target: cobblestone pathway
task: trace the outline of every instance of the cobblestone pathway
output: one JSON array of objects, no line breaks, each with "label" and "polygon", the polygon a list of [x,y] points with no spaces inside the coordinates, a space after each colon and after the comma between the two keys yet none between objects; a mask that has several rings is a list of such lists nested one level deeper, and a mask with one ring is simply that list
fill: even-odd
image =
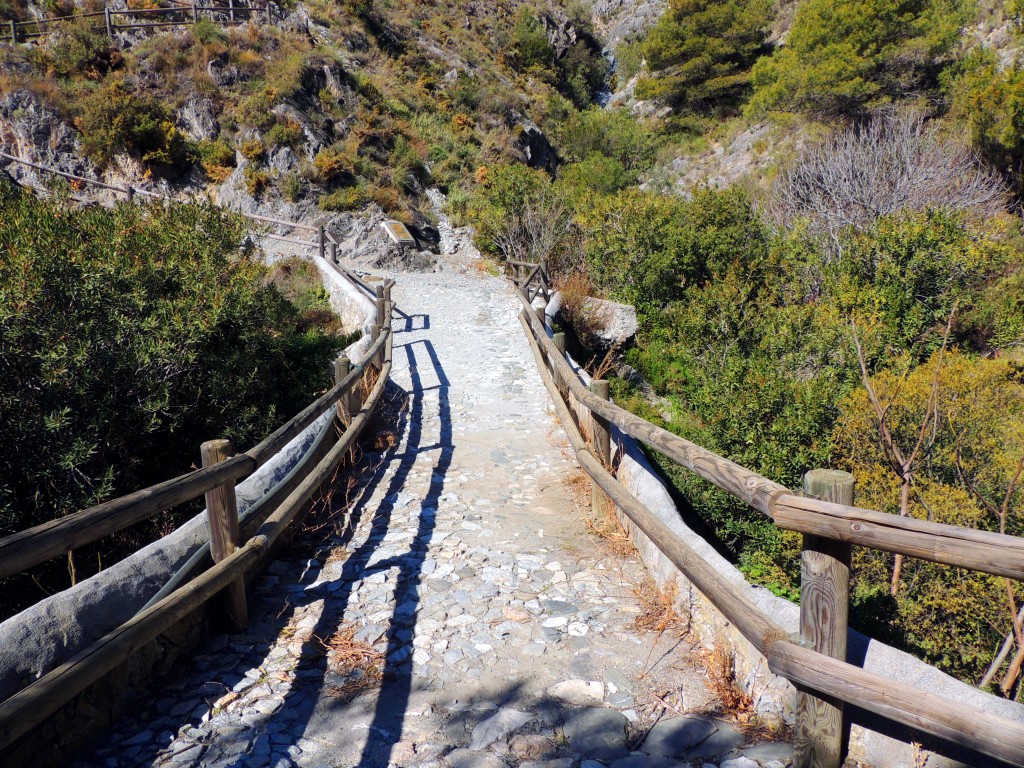
[{"label": "cobblestone pathway", "polygon": [[249,634],[215,638],[188,664],[168,677],[147,711],[109,737],[82,765],[212,767],[421,766],[451,768],[601,768],[655,768],[683,765],[735,768],[783,768],[792,750],[785,744],[761,743],[727,716],[712,717],[719,703],[706,684],[700,653],[673,628],[660,634],[632,628],[641,609],[633,591],[645,578],[639,562],[613,553],[585,528],[563,480],[573,472],[517,318],[518,304],[504,280],[453,268],[434,275],[403,275],[396,288],[397,305],[411,316],[396,318],[392,401],[398,442],[378,433],[375,454],[368,449],[349,513],[326,520],[254,585]]}]

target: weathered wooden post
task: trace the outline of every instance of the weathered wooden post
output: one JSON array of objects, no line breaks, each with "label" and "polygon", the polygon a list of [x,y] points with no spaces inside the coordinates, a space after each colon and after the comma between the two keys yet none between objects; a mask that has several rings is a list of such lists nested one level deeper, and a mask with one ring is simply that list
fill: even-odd
[{"label": "weathered wooden post", "polygon": [[[219,562],[233,553],[238,546],[240,538],[235,487],[232,479],[205,493],[211,541],[211,552],[214,562]],[[228,619],[239,628],[247,628],[248,622],[244,576],[240,576],[225,589]],[[204,442],[200,447],[203,467],[210,467],[235,455],[231,440],[221,439]]]},{"label": "weathered wooden post", "polygon": [[234,0],[229,0],[229,20],[231,23],[235,23]]},{"label": "weathered wooden post", "polygon": [[108,39],[112,41],[113,37],[113,25],[111,15],[111,9],[106,4],[104,7],[104,12],[105,28]]},{"label": "weathered wooden post", "polygon": [[375,299],[375,303],[377,322],[378,325],[383,326],[387,325],[387,319],[385,313],[385,293],[383,285],[378,285],[375,290],[376,297]]},{"label": "weathered wooden post", "polygon": [[321,219],[316,222],[317,227],[318,245],[318,251],[320,259],[325,259],[326,255],[326,240],[324,223]]},{"label": "weathered wooden post", "polygon": [[193,23],[197,23],[199,18],[198,13],[196,0],[191,0],[191,11],[192,19]]},{"label": "weathered wooden post", "polygon": [[[554,333],[552,339],[561,356],[563,361],[565,357],[566,345],[566,338],[563,332]],[[554,361],[552,361],[552,374],[556,385],[560,392],[564,392],[566,388],[566,384],[562,379],[561,375]]]},{"label": "weathered wooden post", "polygon": [[[592,448],[595,456],[609,471],[611,467],[611,449],[609,425],[605,418],[591,410],[591,422]],[[592,492],[592,518],[595,522],[600,520],[611,513],[611,500],[595,481],[591,480]],[[590,389],[593,394],[605,401],[610,400],[610,391],[609,382],[605,380],[595,379],[590,382]]]},{"label": "weathered wooden post", "polygon": [[331,262],[338,265],[337,243],[330,239],[329,244],[329,250]]},{"label": "weathered wooden post", "polygon": [[[337,415],[339,420],[342,424],[349,425],[351,418],[351,414],[349,408],[350,392],[345,392],[340,395],[337,404]],[[341,356],[335,360],[334,367],[335,379],[335,383],[338,384],[348,376],[351,370],[351,362],[347,356]]]},{"label": "weathered wooden post", "polygon": [[[802,642],[813,650],[846,662],[849,601],[849,573],[852,549],[849,544],[810,534],[804,534],[801,561],[800,633]],[[798,699],[798,708],[794,768],[840,768],[847,748],[843,717],[842,702],[822,699],[802,691]],[[840,504],[853,505],[855,478],[849,473],[835,470],[819,469],[808,472],[803,480],[806,496]]]},{"label": "weathered wooden post", "polygon": [[18,42],[18,37],[17,24],[13,19],[9,21],[10,29],[11,41],[12,45],[16,45]]}]

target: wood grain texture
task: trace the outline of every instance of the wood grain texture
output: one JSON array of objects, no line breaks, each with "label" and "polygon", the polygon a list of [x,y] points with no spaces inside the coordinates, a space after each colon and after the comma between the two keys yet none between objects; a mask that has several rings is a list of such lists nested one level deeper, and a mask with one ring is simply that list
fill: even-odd
[{"label": "wood grain texture", "polygon": [[[205,495],[211,546],[211,556],[215,563],[225,560],[237,549],[240,539],[235,484],[229,481],[207,491]],[[225,607],[228,620],[238,629],[245,629],[248,625],[248,616],[244,577],[240,576],[228,586],[225,595]],[[205,442],[201,445],[201,455],[204,468],[229,460],[235,453],[230,440],[219,439]]]},{"label": "wood grain texture", "polygon": [[223,483],[247,477],[257,466],[251,457],[242,454],[214,467],[196,470],[156,485],[11,535],[0,539],[0,577],[15,574],[147,519],[158,513],[190,500]]},{"label": "wood grain texture", "polygon": [[860,668],[788,642],[779,642],[767,654],[770,670],[796,683],[918,730],[970,748],[1013,765],[1024,768],[1024,724],[991,714],[959,702],[955,702],[906,684],[868,672]]},{"label": "wood grain texture", "polygon": [[783,528],[936,562],[1020,580],[1024,580],[1024,538],[948,525],[790,495],[782,495],[774,500],[773,513],[776,523]]},{"label": "wood grain texture", "polygon": [[[825,655],[842,661],[846,661],[849,602],[849,573],[851,557],[850,545],[805,533],[801,558],[800,639],[805,646]],[[845,755],[842,703],[825,699],[802,691],[798,698],[797,727],[795,737],[794,768],[840,768]],[[850,505],[854,499],[854,477],[848,473],[829,470],[813,470],[805,475],[804,490],[808,496],[826,499],[833,502]]]}]

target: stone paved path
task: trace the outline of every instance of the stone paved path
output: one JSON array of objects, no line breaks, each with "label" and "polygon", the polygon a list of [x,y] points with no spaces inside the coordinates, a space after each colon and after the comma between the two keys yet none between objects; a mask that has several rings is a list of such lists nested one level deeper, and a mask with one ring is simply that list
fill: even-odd
[{"label": "stone paved path", "polygon": [[[786,744],[761,743],[727,720],[710,717],[718,702],[705,684],[698,652],[676,632],[646,633],[631,627],[640,610],[633,590],[645,577],[640,563],[613,553],[585,528],[563,479],[573,471],[517,318],[518,304],[505,282],[464,266],[429,275],[403,275],[395,299],[409,317],[396,319],[392,402],[398,439],[391,447],[384,428],[363,457],[361,478],[348,514],[326,519],[254,586],[249,634],[215,638],[186,667],[172,674],[141,717],[124,725],[80,765],[215,767],[419,766],[453,768],[601,768],[658,768],[676,765],[781,768],[792,751]],[[334,502],[345,495],[342,478]]]}]

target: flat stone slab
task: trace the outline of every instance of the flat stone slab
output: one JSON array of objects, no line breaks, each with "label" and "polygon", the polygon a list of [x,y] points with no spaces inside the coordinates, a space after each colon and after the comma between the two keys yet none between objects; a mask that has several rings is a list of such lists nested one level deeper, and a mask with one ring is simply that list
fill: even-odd
[{"label": "flat stone slab", "polygon": [[607,761],[627,756],[629,751],[626,745],[626,728],[629,720],[619,712],[606,708],[589,707],[578,709],[572,709],[565,712],[562,729],[573,751],[585,758]]}]

